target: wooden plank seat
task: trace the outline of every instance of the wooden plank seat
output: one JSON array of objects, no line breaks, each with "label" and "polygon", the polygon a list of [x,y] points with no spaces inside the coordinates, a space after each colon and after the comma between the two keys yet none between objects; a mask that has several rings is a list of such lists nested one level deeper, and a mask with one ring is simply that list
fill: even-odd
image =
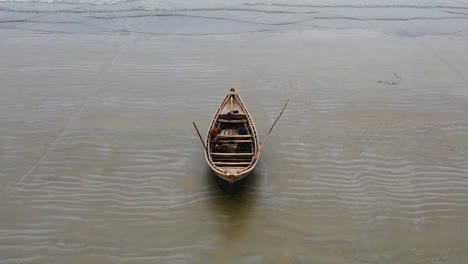
[{"label": "wooden plank seat", "polygon": [[[251,162],[253,157],[253,155],[251,155],[248,153],[246,153],[250,155],[222,155],[225,154],[246,154],[244,153],[213,153],[213,152],[210,154],[216,154],[214,155],[212,155],[212,160],[215,162],[236,162],[234,163],[243,162]],[[217,154],[221,154],[219,155],[215,155]]]},{"label": "wooden plank seat", "polygon": [[[235,114],[231,115],[232,119],[245,119],[248,117],[244,114]],[[220,113],[219,118],[227,119],[227,114],[221,114]]]},{"label": "wooden plank seat", "polygon": [[223,157],[219,158],[214,158],[213,156],[213,162],[231,162],[235,163],[242,162],[246,162],[250,163],[252,160],[252,158],[234,158],[236,159],[231,158],[227,158]]},{"label": "wooden plank seat", "polygon": [[225,153],[211,152],[211,155],[214,157],[245,157],[249,157],[254,155],[255,154],[251,152],[247,153]]},{"label": "wooden plank seat", "polygon": [[221,134],[216,137],[221,140],[222,139],[243,139],[252,138],[252,135],[221,135]]},{"label": "wooden plank seat", "polygon": [[217,144],[217,143],[221,144],[224,143],[253,143],[254,141],[250,139],[251,140],[247,139],[232,139],[230,140],[211,140],[212,145],[213,144]]},{"label": "wooden plank seat", "polygon": [[246,123],[247,121],[247,119],[232,119],[230,120],[221,118],[217,120],[220,122],[225,123]]},{"label": "wooden plank seat", "polygon": [[214,162],[215,165],[220,166],[247,166],[251,164],[251,162],[225,162],[217,161],[219,162]]}]

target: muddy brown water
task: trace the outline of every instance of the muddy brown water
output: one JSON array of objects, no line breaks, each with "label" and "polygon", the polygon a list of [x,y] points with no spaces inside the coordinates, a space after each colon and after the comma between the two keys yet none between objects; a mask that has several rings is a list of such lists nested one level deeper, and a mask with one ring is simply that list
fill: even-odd
[{"label": "muddy brown water", "polygon": [[[37,30],[33,25],[2,25],[0,48],[0,174],[1,192],[0,215],[0,263],[468,263],[468,74],[468,40],[464,34],[393,34],[403,32],[421,32],[421,22],[374,21],[370,29],[359,23],[344,29],[283,30],[234,34],[203,34],[173,35],[112,32],[76,32],[73,25],[61,25],[67,33],[58,32],[54,23]],[[192,125],[194,120],[204,134],[214,112],[230,87],[236,87],[253,117],[262,140],[287,98],[291,100],[264,149],[260,162],[243,189],[235,195],[228,195],[219,189],[203,157],[202,147]],[[436,29],[451,28],[450,23]]]}]

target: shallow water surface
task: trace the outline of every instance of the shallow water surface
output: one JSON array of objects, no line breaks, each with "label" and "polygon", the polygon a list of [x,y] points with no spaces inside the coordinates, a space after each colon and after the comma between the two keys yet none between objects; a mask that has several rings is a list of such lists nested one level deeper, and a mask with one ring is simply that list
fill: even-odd
[{"label": "shallow water surface", "polygon": [[[350,4],[325,5],[321,2],[288,4],[281,2],[266,5],[248,2],[238,5],[200,6],[195,10],[179,6],[152,8],[145,1],[123,2],[111,5],[66,3],[0,3],[0,58],[0,196],[0,263],[468,263],[468,74],[468,41],[464,26],[468,15],[464,1],[409,3],[401,1],[368,5],[359,0]],[[207,129],[211,118],[230,87],[236,88],[253,116],[262,140],[287,98],[291,101],[263,150],[260,162],[243,189],[235,195],[224,194],[218,187],[204,159],[201,145],[192,125],[193,120],[204,133]],[[133,8],[134,3],[141,3],[145,8]]]}]

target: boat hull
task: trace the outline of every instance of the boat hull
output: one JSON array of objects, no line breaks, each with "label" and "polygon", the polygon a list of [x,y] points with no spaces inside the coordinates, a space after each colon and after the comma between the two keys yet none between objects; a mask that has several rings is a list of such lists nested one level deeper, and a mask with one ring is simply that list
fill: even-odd
[{"label": "boat hull", "polygon": [[[257,133],[253,120],[242,100],[233,87],[231,88],[215,114],[208,129],[205,146],[205,153],[206,161],[217,178],[219,178],[220,186],[227,192],[238,189],[236,186],[241,184],[254,169],[258,161],[259,155],[256,153],[259,147]],[[219,150],[212,144],[235,144],[235,151]],[[243,132],[239,129],[239,125],[244,128]]]},{"label": "boat hull", "polygon": [[250,177],[253,177],[249,174],[245,175],[244,177],[232,182],[223,178],[218,175],[214,174],[213,177],[215,177],[216,181],[216,182],[221,189],[225,192],[231,194],[237,193],[240,189],[241,190]]},{"label": "boat hull", "polygon": [[238,174],[227,174],[220,172],[216,170],[212,170],[215,175],[220,178],[228,182],[232,182],[233,183],[237,181],[241,180],[246,177],[252,172],[253,168],[252,168]]}]

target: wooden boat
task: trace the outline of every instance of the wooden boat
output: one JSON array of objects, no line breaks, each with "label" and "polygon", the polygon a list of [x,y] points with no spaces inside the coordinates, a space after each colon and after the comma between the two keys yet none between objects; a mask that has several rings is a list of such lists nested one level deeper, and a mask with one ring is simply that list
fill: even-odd
[{"label": "wooden boat", "polygon": [[211,122],[206,138],[204,143],[195,123],[193,123],[204,146],[205,150],[205,157],[208,164],[211,169],[220,181],[218,181],[223,189],[229,192],[233,192],[236,188],[236,184],[242,182],[254,169],[258,162],[261,150],[268,136],[287,105],[287,101],[280,114],[273,124],[269,132],[262,145],[259,145],[259,142],[256,128],[252,118],[240,97],[234,88],[231,88],[217,110]]},{"label": "wooden boat", "polygon": [[[231,190],[234,183],[248,176],[255,167],[258,161],[257,151],[259,148],[257,132],[253,120],[235,89],[231,88],[213,117],[206,138],[206,144],[207,148],[205,152],[206,161],[214,173],[220,178],[228,183]],[[212,133],[213,129],[217,131]]]}]

